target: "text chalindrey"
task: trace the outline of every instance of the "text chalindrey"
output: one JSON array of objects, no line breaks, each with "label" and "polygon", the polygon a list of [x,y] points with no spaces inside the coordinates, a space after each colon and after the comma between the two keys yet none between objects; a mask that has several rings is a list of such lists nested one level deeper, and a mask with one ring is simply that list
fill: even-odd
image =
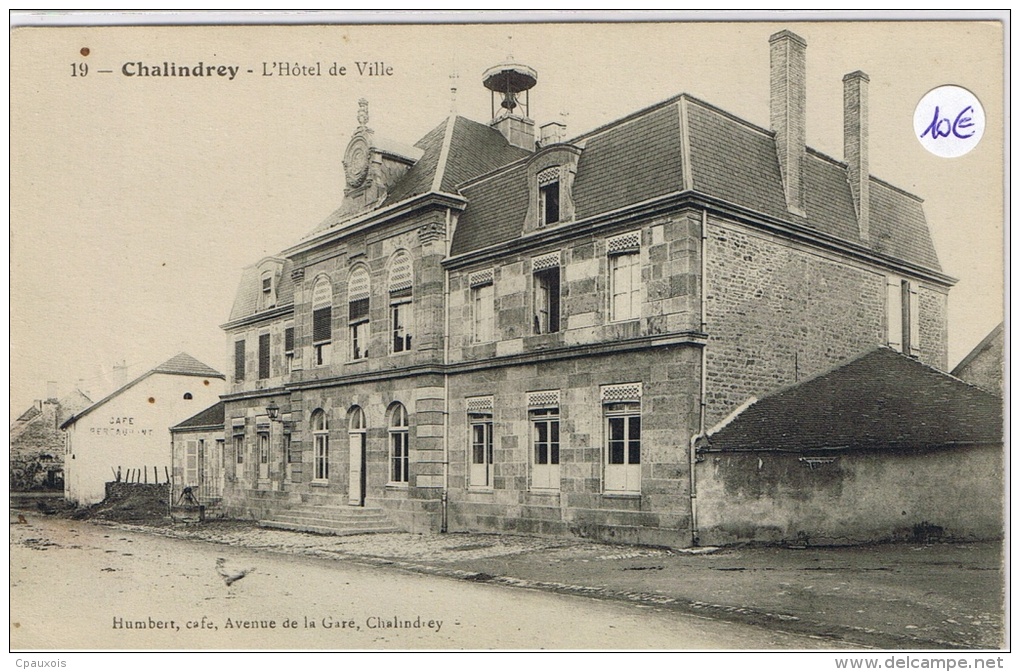
[{"label": "text chalindrey", "polygon": [[[349,74],[372,77],[385,77],[394,75],[394,67],[380,61],[356,61],[353,68],[335,62],[331,64],[318,62],[304,64],[296,62],[262,62],[259,74],[262,77],[321,77],[326,75],[334,77],[344,77]],[[121,74],[126,77],[165,78],[225,78],[232,82],[243,69],[238,65],[212,64],[201,61],[191,64],[179,64],[174,61],[153,62],[139,61],[130,61],[122,63]],[[246,69],[247,74],[256,74],[254,69]]]}]

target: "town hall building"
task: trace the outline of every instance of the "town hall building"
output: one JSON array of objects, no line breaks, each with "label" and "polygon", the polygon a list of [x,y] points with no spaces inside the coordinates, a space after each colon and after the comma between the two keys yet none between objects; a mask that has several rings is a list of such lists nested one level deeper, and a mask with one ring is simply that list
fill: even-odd
[{"label": "town hall building", "polygon": [[226,324],[229,368],[223,406],[222,504],[228,512],[280,527],[297,529],[521,532],[679,546],[695,543],[695,440],[749,399],[795,383],[881,346],[941,370],[947,367],[947,294],[954,281],[941,270],[919,198],[869,174],[868,75],[858,71],[844,77],[844,157],[832,158],[805,146],[806,42],[787,30],[771,36],[771,128],[757,126],[684,93],[572,138],[558,122],[536,127],[529,108],[538,73],[522,64],[504,63],[484,72],[483,83],[493,98],[493,119],[483,123],[452,115],[411,146],[385,138],[370,127],[368,102],[362,100],[355,131],[343,158],[346,186],[339,208],[294,245],[245,269]]}]

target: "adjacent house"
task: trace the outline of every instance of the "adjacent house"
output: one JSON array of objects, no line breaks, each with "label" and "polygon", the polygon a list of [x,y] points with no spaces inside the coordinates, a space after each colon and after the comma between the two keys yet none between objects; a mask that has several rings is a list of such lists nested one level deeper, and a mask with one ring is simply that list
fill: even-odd
[{"label": "adjacent house", "polygon": [[927,540],[933,537],[958,540],[1001,538],[1004,532],[1003,406],[1001,398],[884,346],[838,367],[747,404],[695,442],[696,535],[701,543],[712,544],[746,541],[840,544],[882,540]]},{"label": "adjacent house", "polygon": [[58,399],[54,383],[50,383],[47,398],[37,400],[10,424],[10,486],[12,490],[32,490],[36,489],[63,490],[63,461],[65,438],[59,426],[71,416],[92,404],[88,396],[76,388],[70,393]]},{"label": "adjacent house", "polygon": [[152,483],[170,481],[171,452],[167,434],[170,427],[216,401],[223,390],[223,375],[185,353],[180,353],[64,421],[59,428],[66,431],[64,492],[66,499],[81,506],[91,505],[105,499],[105,483],[127,477],[129,471],[138,474],[137,480]]},{"label": "adjacent house", "polygon": [[1004,323],[1000,323],[950,372],[958,378],[999,396],[1003,396],[1004,390],[1004,368],[1005,348]]},{"label": "adjacent house", "polygon": [[223,501],[229,511],[270,524],[340,529],[358,519],[375,528],[387,522],[406,530],[511,531],[683,546],[697,542],[691,441],[746,401],[830,368],[880,345],[937,369],[947,367],[946,300],[954,280],[941,270],[919,197],[869,174],[868,75],[858,71],[844,77],[844,157],[833,158],[805,146],[806,42],[787,30],[771,36],[771,127],[761,127],[684,93],[572,138],[559,122],[537,126],[531,115],[539,73],[520,63],[502,63],[484,73],[482,83],[492,97],[493,119],[483,123],[452,115],[411,146],[385,138],[370,127],[367,101],[361,101],[357,125],[344,156],[345,186],[339,209],[289,248],[244,270],[225,330],[231,371],[223,401],[226,460]]}]

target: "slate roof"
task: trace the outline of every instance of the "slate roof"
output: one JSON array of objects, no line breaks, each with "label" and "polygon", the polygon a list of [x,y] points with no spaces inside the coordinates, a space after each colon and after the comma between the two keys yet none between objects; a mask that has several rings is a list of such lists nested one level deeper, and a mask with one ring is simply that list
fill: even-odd
[{"label": "slate roof", "polygon": [[60,429],[65,429],[75,422],[154,374],[183,375],[188,376],[211,377],[225,379],[224,375],[187,354],[182,352],[124,385],[100,400],[89,406],[80,412],[69,417],[60,425]]},{"label": "slate roof", "polygon": [[707,445],[713,450],[736,451],[917,450],[951,446],[1001,442],[1003,438],[1002,399],[886,347],[880,347],[836,368],[758,400],[709,433]]},{"label": "slate roof", "polygon": [[214,369],[192,357],[186,353],[182,352],[151,370],[151,373],[159,373],[179,375],[200,376],[223,378],[226,377]]},{"label": "slate roof", "polygon": [[205,427],[223,427],[225,420],[224,403],[220,401],[178,424],[171,428],[171,431],[178,430],[185,430],[190,428]]},{"label": "slate roof", "polygon": [[[258,310],[261,292],[261,277],[259,266],[255,264],[244,269],[235,295],[235,299],[231,311],[229,321],[255,315]],[[294,265],[290,259],[285,259],[277,281],[277,288],[276,307],[281,307],[293,305],[294,297],[294,283],[290,276]]]},{"label": "slate roof", "polygon": [[[442,173],[438,191],[455,195],[459,184],[530,155],[528,151],[510,145],[499,131],[491,127],[460,116],[453,116],[448,118],[420,139],[414,146],[422,151],[422,155],[400,180],[391,188],[380,207],[386,207],[434,191],[436,175]],[[305,238],[309,238],[340,225],[350,217],[341,206],[315,227]],[[443,153],[448,127],[453,124],[445,157]]]},{"label": "slate roof", "polygon": [[[573,189],[576,217],[580,219],[683,190],[683,169],[689,169],[694,192],[728,202],[766,216],[793,223],[862,247],[845,164],[808,148],[804,163],[805,218],[791,214],[787,208],[773,133],[742,120],[700,100],[682,94],[571,141],[582,148]],[[462,187],[469,204],[460,218],[451,249],[453,255],[463,254],[520,237],[530,191],[522,184],[523,164]],[[920,199],[871,176],[870,250],[941,272]],[[680,105],[686,101],[686,129],[681,127]],[[690,166],[684,166],[684,156],[689,157]]]}]

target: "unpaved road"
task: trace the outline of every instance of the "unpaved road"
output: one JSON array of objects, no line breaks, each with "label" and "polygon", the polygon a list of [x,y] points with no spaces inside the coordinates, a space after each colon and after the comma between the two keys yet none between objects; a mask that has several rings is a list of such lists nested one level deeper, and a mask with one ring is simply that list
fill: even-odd
[{"label": "unpaved road", "polygon": [[[307,557],[253,551],[231,546],[155,537],[82,522],[32,517],[28,524],[11,524],[11,649],[380,649],[482,649],[772,649],[831,648],[837,644],[824,640],[629,605],[482,584]],[[256,568],[229,588],[215,569],[220,556],[233,568]]]}]

